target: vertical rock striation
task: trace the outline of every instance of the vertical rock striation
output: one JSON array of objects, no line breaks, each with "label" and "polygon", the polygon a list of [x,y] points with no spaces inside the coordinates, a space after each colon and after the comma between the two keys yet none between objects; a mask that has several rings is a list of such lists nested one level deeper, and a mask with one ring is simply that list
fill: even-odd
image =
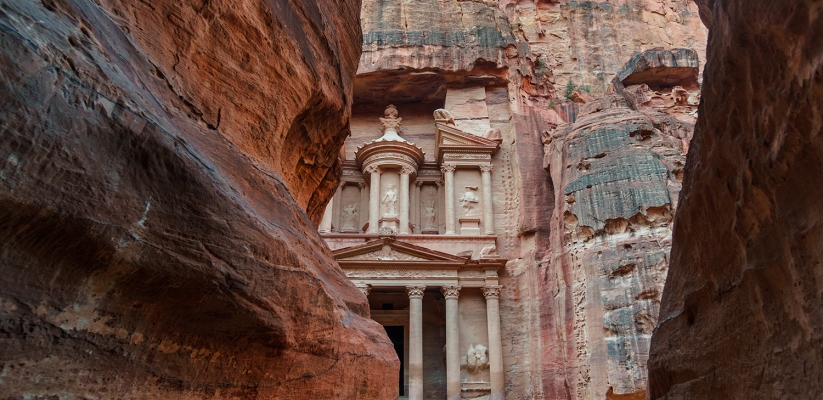
[{"label": "vertical rock striation", "polygon": [[0,393],[17,398],[85,397],[114,398],[396,398],[397,358],[381,327],[369,319],[366,299],[344,277],[304,211],[317,220],[336,183],[339,166],[337,150],[348,132],[354,73],[359,55],[358,2],[280,2],[246,1],[120,2],[79,0],[7,1],[0,4],[0,292]]},{"label": "vertical rock striation", "polygon": [[823,102],[823,5],[818,1],[715,0],[698,2],[711,31],[699,120],[685,172],[684,186],[676,219],[670,267],[661,305],[660,322],[652,338],[648,389],[651,399],[789,399],[818,399],[822,397],[823,349],[823,274],[821,244],[823,233],[820,177],[823,173],[821,130]]}]

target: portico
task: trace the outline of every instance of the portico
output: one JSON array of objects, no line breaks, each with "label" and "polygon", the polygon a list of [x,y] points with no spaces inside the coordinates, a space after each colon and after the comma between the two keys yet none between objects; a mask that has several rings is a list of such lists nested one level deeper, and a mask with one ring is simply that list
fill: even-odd
[{"label": "portico", "polygon": [[[500,289],[497,271],[504,266],[504,261],[492,255],[475,260],[439,252],[417,246],[392,238],[381,238],[356,246],[337,250],[333,253],[349,279],[366,294],[378,300],[373,306],[372,317],[385,326],[404,326],[407,346],[404,368],[406,390],[400,390],[410,399],[423,399],[426,384],[423,366],[428,362],[424,358],[424,338],[432,335],[424,335],[424,297],[431,296],[442,300],[442,307],[430,307],[427,312],[437,314],[445,321],[445,345],[441,358],[445,360],[447,399],[460,399],[464,393],[487,394],[501,398],[503,385],[499,308],[497,301]],[[399,310],[382,300],[405,292],[409,303],[402,302],[403,309]],[[479,298],[484,298],[485,318],[478,318],[478,313],[465,311],[472,308],[477,309]],[[460,294],[469,292],[471,304],[464,304],[465,312],[461,313]],[[429,345],[426,354],[438,353]]]}]

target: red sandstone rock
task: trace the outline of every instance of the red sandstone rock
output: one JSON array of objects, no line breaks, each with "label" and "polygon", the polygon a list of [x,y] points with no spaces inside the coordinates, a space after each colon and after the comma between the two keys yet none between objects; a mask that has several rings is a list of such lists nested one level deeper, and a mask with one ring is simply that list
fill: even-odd
[{"label": "red sandstone rock", "polygon": [[715,0],[698,2],[711,30],[698,125],[685,170],[684,187],[676,216],[670,270],[663,295],[658,326],[652,339],[649,367],[649,398],[656,399],[823,399],[823,347],[820,340],[823,329],[823,257],[821,243],[823,239],[823,185],[819,184],[823,173],[821,132],[823,101],[823,25],[819,19],[823,6],[819,1]]},{"label": "red sandstone rock", "polygon": [[395,398],[398,361],[382,327],[370,320],[366,298],[345,279],[302,208],[316,218],[336,185],[338,149],[348,131],[353,75],[358,55],[357,2],[158,2],[95,2],[84,0],[7,1],[0,8],[0,122],[0,321],[0,394],[10,398],[339,398]]}]

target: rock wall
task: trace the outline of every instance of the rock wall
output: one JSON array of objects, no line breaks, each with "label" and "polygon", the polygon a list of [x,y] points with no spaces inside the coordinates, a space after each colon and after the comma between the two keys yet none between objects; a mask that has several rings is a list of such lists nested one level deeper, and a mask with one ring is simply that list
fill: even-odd
[{"label": "rock wall", "polygon": [[354,73],[359,54],[358,2],[243,1],[123,2],[79,0],[4,1],[0,5],[0,273],[0,393],[9,398],[395,398],[398,360],[381,326],[370,320],[366,298],[343,276],[303,209],[318,218],[339,177],[338,149],[348,132]]},{"label": "rock wall", "polygon": [[[676,207],[683,163],[696,113],[701,68],[707,31],[700,21],[699,8],[689,0],[607,1],[398,1],[364,0],[362,9],[363,51],[355,84],[355,109],[376,110],[390,102],[435,104],[446,108],[450,96],[484,87],[486,96],[472,97],[470,112],[478,122],[500,130],[503,139],[492,176],[498,253],[511,260],[502,278],[501,308],[507,395],[511,398],[565,398],[570,399],[643,398],[648,344],[668,263],[671,215]],[[555,139],[556,154],[545,157],[541,133],[565,124]],[[560,169],[570,162],[574,167],[589,158],[589,170],[570,173],[542,169],[545,161]],[[577,180],[587,173],[600,180],[593,191]],[[567,234],[564,213],[568,211],[578,219]],[[637,170],[620,170],[626,162],[641,162]],[[571,80],[577,90],[566,99],[566,86]],[[696,49],[645,52],[658,47]],[[567,203],[567,190],[574,194],[577,203]],[[593,100],[608,93],[608,100]],[[570,152],[565,145],[580,145]],[[581,125],[571,125],[579,116]]]},{"label": "rock wall", "polygon": [[813,399],[823,398],[821,340],[823,321],[823,275],[821,247],[821,177],[823,84],[823,24],[820,18],[823,6],[819,1],[712,0],[698,2],[711,31],[698,124],[685,172],[684,187],[676,217],[670,269],[661,304],[660,323],[651,340],[649,388],[651,399],[772,399],[776,398]]}]

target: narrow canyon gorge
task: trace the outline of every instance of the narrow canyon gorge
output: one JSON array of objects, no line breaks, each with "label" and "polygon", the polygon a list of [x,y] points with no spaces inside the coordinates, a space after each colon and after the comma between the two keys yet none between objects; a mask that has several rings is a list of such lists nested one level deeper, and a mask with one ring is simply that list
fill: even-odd
[{"label": "narrow canyon gorge", "polygon": [[823,225],[819,191],[823,190],[823,3],[819,0],[356,0],[184,0],[178,1],[0,0],[0,399],[610,399],[823,399]]}]

